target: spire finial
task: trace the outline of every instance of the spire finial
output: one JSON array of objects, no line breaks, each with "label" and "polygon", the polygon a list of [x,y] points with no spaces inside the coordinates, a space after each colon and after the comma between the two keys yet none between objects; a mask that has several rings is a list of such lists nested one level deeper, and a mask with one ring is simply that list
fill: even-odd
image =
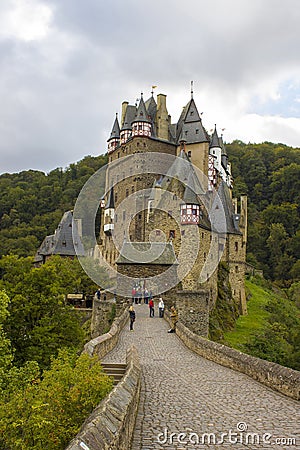
[{"label": "spire finial", "polygon": [[193,99],[193,79],[191,82],[191,99]]},{"label": "spire finial", "polygon": [[152,90],[151,93],[153,98],[154,90],[156,88],[158,87],[156,85],[152,85]]}]

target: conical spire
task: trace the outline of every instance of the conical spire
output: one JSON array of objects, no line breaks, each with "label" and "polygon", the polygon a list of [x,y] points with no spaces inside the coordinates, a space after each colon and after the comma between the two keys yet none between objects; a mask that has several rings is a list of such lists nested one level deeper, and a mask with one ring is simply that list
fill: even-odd
[{"label": "conical spire", "polygon": [[119,139],[120,137],[120,128],[118,120],[118,116],[116,113],[116,116],[112,129],[110,137],[108,140],[108,141],[112,139]]},{"label": "conical spire", "polygon": [[134,121],[135,122],[150,122],[148,123],[152,122],[149,120],[147,111],[143,98],[143,94],[141,94],[141,98]]},{"label": "conical spire", "polygon": [[220,147],[220,143],[219,138],[217,132],[216,125],[215,123],[215,128],[213,133],[210,145],[210,148],[215,147]]},{"label": "conical spire", "polygon": [[121,131],[124,130],[131,130],[132,128],[132,123],[134,120],[136,113],[136,106],[130,105],[128,105],[126,109],[126,111],[123,125],[121,129]]},{"label": "conical spire", "polygon": [[184,132],[185,140],[187,144],[192,143],[209,142],[209,138],[206,131],[202,125],[201,116],[198,111],[193,97],[184,108],[182,112],[179,120],[177,126],[177,142],[180,142],[180,140],[183,136],[183,130]]},{"label": "conical spire", "polygon": [[108,197],[107,204],[106,202],[105,209],[114,209],[115,205],[114,207],[114,192],[113,187],[112,187],[109,192]]}]

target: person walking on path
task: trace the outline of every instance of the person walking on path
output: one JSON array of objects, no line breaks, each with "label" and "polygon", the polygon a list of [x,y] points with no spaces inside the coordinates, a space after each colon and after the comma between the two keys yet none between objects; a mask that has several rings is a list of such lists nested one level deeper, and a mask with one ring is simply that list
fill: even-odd
[{"label": "person walking on path", "polygon": [[130,323],[130,331],[133,331],[133,325],[135,321],[135,315],[136,317],[134,307],[131,305],[129,309]]},{"label": "person walking on path", "polygon": [[168,333],[175,333],[176,328],[176,324],[178,321],[178,314],[176,309],[175,306],[172,306],[171,309],[170,317],[171,321],[171,327],[169,331],[168,329]]},{"label": "person walking on path", "polygon": [[159,306],[158,304],[159,312],[159,317],[162,318],[163,318],[164,314],[164,303],[162,297],[160,297],[159,300]]},{"label": "person walking on path", "polygon": [[149,302],[149,307],[150,317],[154,317],[154,303],[152,297]]}]

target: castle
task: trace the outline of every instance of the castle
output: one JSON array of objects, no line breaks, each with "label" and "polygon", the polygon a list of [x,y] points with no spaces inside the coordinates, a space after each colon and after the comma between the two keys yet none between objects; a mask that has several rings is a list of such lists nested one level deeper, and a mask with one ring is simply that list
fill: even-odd
[{"label": "castle", "polygon": [[[94,258],[105,259],[120,275],[119,288],[123,278],[126,296],[130,296],[131,288],[151,290],[156,295],[164,292],[164,298],[171,302],[176,301],[178,307],[185,311],[186,321],[195,328],[197,323],[204,321],[197,332],[206,334],[208,316],[216,301],[219,262],[223,261],[229,269],[229,280],[234,300],[238,304],[241,315],[246,313],[246,303],[244,283],[247,233],[247,198],[243,195],[239,200],[231,197],[233,183],[230,164],[222,138],[218,135],[216,126],[211,136],[205,129],[191,91],[191,98],[183,109],[177,123],[173,123],[167,109],[166,95],[160,93],[155,101],[153,93],[147,101],[141,97],[135,106],[123,101],[120,121],[116,115],[108,142],[108,168],[106,172],[106,194],[101,202],[101,228],[97,247],[94,253]],[[220,220],[224,224],[219,227]]]}]

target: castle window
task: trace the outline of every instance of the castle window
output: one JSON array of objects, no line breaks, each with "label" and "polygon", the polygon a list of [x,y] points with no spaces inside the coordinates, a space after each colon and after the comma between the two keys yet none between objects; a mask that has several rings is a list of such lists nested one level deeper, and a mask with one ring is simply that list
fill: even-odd
[{"label": "castle window", "polygon": [[184,236],[185,234],[185,230],[181,230],[181,235]]},{"label": "castle window", "polygon": [[191,151],[188,151],[188,157],[191,157],[192,155]]},{"label": "castle window", "polygon": [[138,141],[136,145],[138,146],[136,147],[139,147],[140,143]]},{"label": "castle window", "polygon": [[219,244],[219,251],[221,251],[221,253],[224,249],[224,244]]},{"label": "castle window", "polygon": [[120,158],[120,153],[119,151],[117,157]]},{"label": "castle window", "polygon": [[239,242],[235,241],[235,250],[237,253],[238,249],[238,243]]},{"label": "castle window", "polygon": [[65,247],[66,247],[67,243],[66,245],[66,241],[62,241],[62,246]]},{"label": "castle window", "polygon": [[127,211],[123,210],[123,221],[127,220],[126,219],[126,212]]},{"label": "castle window", "polygon": [[115,223],[117,223],[117,216],[118,218],[117,214],[115,214],[114,219]]},{"label": "castle window", "polygon": [[169,233],[169,239],[174,239],[175,237],[175,230],[170,230]]},{"label": "castle window", "polygon": [[194,112],[192,109],[190,112],[191,117],[192,115],[193,117]]},{"label": "castle window", "polygon": [[161,234],[161,230],[158,230],[157,228],[156,232],[156,236],[160,236]]},{"label": "castle window", "polygon": [[131,192],[134,193],[135,189],[133,185],[131,188]]},{"label": "castle window", "polygon": [[199,133],[199,129],[196,129],[196,134],[198,134]]},{"label": "castle window", "polygon": [[143,129],[142,125],[139,125],[138,129],[141,130]]},{"label": "castle window", "polygon": [[239,270],[238,266],[235,266],[235,272],[238,273],[239,271]]},{"label": "castle window", "polygon": [[202,239],[204,239],[204,235],[203,231],[201,235]]},{"label": "castle window", "polygon": [[128,197],[129,193],[129,189],[126,189],[126,197]]},{"label": "castle window", "polygon": [[173,200],[177,200],[177,195],[175,193],[173,196]]},{"label": "castle window", "polygon": [[205,260],[206,262],[206,256],[207,256],[205,252],[203,255],[204,262]]}]

